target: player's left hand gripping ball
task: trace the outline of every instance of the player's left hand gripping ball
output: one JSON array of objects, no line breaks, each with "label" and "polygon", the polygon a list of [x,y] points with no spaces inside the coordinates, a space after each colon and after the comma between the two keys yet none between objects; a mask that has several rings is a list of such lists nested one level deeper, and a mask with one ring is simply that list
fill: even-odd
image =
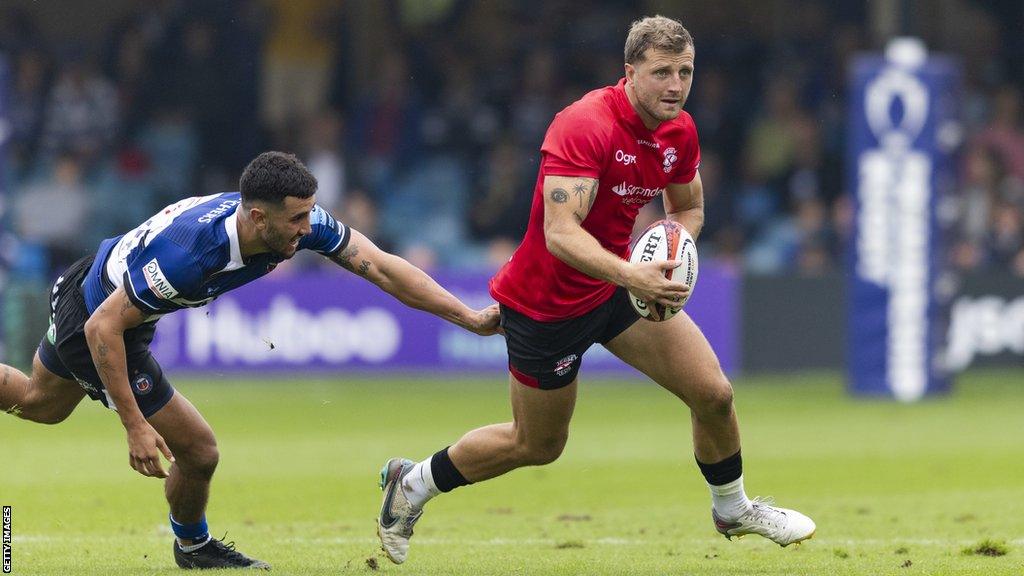
[{"label": "player's left hand gripping ball", "polygon": [[629,258],[631,263],[673,260],[682,262],[678,268],[667,270],[665,274],[667,279],[682,282],[690,287],[690,291],[674,306],[666,306],[659,304],[652,304],[630,293],[630,302],[641,317],[653,321],[661,321],[668,320],[681,310],[692,294],[698,275],[698,264],[697,253],[694,241],[688,231],[679,223],[669,220],[659,220],[650,225],[639,237],[632,247]]}]

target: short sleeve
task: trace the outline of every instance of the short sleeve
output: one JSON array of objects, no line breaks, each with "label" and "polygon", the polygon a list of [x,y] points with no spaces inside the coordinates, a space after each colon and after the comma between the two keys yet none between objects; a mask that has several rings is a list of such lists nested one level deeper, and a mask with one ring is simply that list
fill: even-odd
[{"label": "short sleeve", "polygon": [[329,212],[318,205],[315,205],[310,214],[311,233],[305,236],[300,240],[299,249],[310,249],[325,255],[331,255],[343,249],[348,243],[350,236],[350,229],[332,216]]},{"label": "short sleeve", "polygon": [[605,166],[609,147],[610,125],[606,127],[585,107],[574,105],[564,110],[556,116],[549,127],[541,148],[544,173],[550,175],[577,176],[599,178]]},{"label": "short sleeve", "polygon": [[177,301],[180,295],[193,293],[201,282],[202,278],[201,270],[192,255],[172,241],[161,237],[157,236],[135,257],[124,274],[123,286],[130,300],[143,311],[154,313],[163,313],[170,312],[186,307]]},{"label": "short sleeve", "polygon": [[687,146],[679,152],[678,164],[675,173],[671,179],[671,183],[676,184],[687,184],[693,181],[700,163],[701,157],[698,134],[694,122],[690,118],[685,127]]}]

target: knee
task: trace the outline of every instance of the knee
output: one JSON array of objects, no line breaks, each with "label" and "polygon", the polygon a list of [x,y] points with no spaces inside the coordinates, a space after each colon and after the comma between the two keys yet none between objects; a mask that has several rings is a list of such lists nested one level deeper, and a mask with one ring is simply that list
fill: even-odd
[{"label": "knee", "polygon": [[568,439],[568,431],[563,433],[546,436],[542,438],[521,443],[518,452],[519,458],[521,465],[545,465],[554,462],[560,456],[563,451]]},{"label": "knee", "polygon": [[14,407],[11,412],[27,420],[42,424],[51,425],[59,424],[68,418],[71,412],[64,411],[24,412],[19,412],[18,407]]},{"label": "knee", "polygon": [[211,439],[204,441],[192,443],[179,453],[174,453],[176,463],[188,472],[207,478],[212,477],[219,462],[219,451],[215,440]]},{"label": "knee", "polygon": [[733,405],[734,395],[732,386],[723,375],[714,385],[700,395],[692,408],[698,417],[722,418],[731,416],[734,410]]},{"label": "knee", "polygon": [[38,397],[34,395],[29,395],[24,399],[26,403],[13,406],[5,411],[22,419],[37,423],[49,425],[54,425],[62,422],[68,418],[74,409],[74,405],[68,408],[53,402],[47,402],[45,398]]}]

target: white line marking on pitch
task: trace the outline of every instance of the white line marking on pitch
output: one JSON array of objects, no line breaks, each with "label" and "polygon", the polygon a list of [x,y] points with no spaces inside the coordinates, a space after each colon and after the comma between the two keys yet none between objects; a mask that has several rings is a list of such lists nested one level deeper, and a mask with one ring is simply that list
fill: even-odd
[{"label": "white line marking on pitch", "polygon": [[[727,544],[719,538],[678,539],[632,539],[611,537],[599,538],[567,538],[563,539],[547,538],[507,538],[473,539],[420,537],[416,541],[416,545],[449,545],[494,546],[519,545],[552,546],[569,541],[577,541],[589,545],[626,546],[643,546],[671,544]],[[908,539],[836,539],[816,537],[805,545],[810,546],[820,545],[877,546],[919,545],[924,546],[957,546],[974,544],[978,540]],[[372,537],[291,537],[274,539],[278,542],[313,545],[334,544],[375,544],[379,539]],[[95,537],[90,535],[77,535],[61,536],[29,534],[13,536],[13,543],[95,542]],[[163,542],[168,537],[164,535],[129,536],[128,538]],[[1011,545],[1024,545],[1024,537],[1007,541]]]}]

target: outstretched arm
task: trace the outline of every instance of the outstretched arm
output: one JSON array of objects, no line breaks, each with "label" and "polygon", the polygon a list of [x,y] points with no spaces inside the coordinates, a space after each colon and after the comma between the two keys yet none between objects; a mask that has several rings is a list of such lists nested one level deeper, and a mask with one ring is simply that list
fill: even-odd
[{"label": "outstretched arm", "polygon": [[372,282],[407,306],[426,311],[466,329],[481,335],[491,335],[498,332],[498,308],[495,304],[480,311],[474,311],[441,286],[425,272],[401,258],[382,250],[366,237],[354,229],[350,229],[351,237],[346,247],[331,257],[333,261],[350,271]]},{"label": "outstretched arm", "polygon": [[167,478],[158,454],[162,453],[173,463],[173,456],[162,438],[144,418],[138,406],[128,380],[124,332],[139,325],[146,319],[146,315],[132,303],[123,287],[119,287],[98,307],[85,324],[84,332],[97,372],[114,404],[128,437],[131,467],[143,475]]}]

